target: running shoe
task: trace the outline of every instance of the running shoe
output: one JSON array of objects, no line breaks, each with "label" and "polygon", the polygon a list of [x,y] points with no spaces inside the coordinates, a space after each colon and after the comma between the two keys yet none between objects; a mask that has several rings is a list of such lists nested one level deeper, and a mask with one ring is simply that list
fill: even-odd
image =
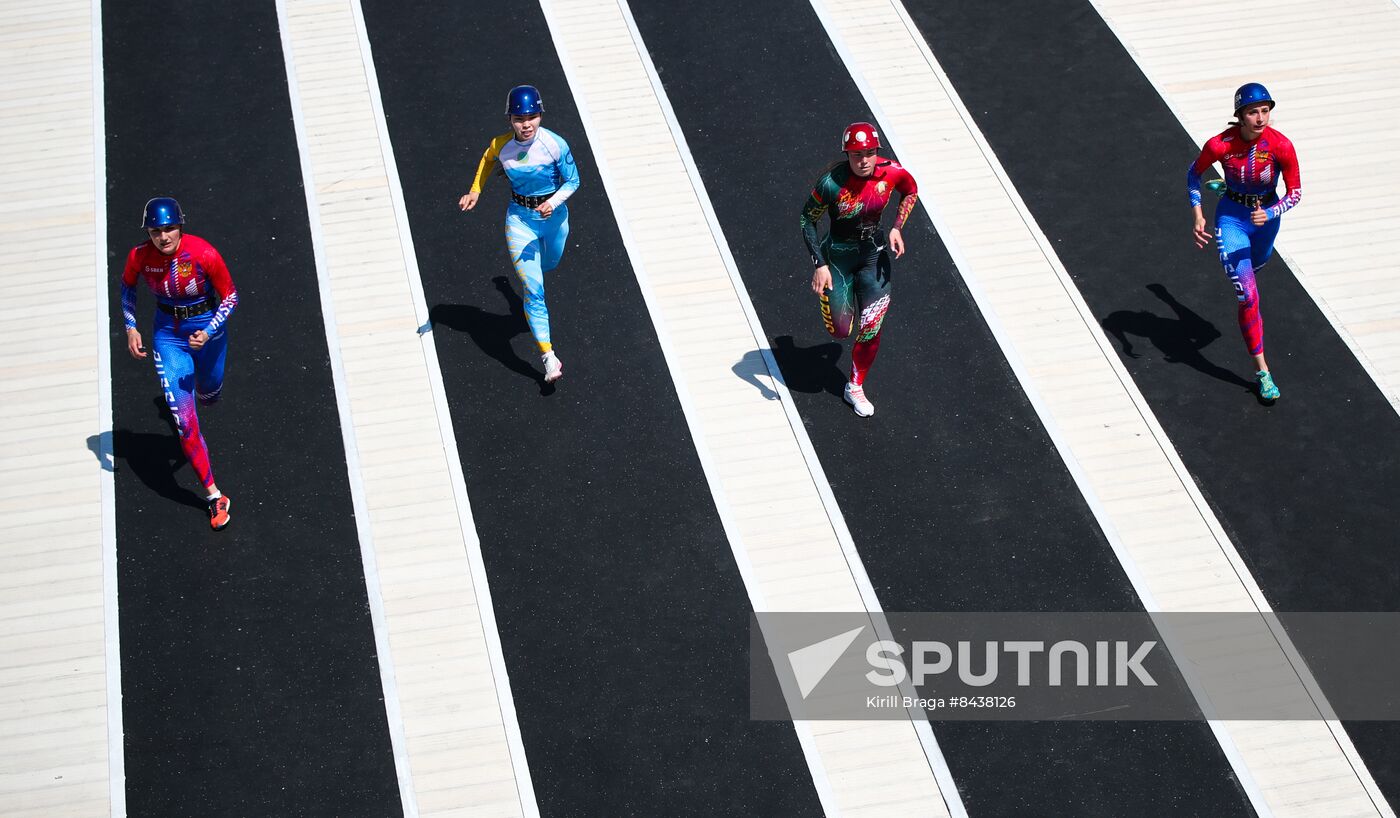
[{"label": "running shoe", "polygon": [[1259,395],[1263,400],[1270,401],[1277,400],[1280,396],[1280,391],[1273,381],[1271,374],[1267,371],[1258,371],[1256,374],[1259,386],[1258,387]]},{"label": "running shoe", "polygon": [[546,383],[552,383],[560,379],[563,373],[562,367],[562,363],[552,349],[542,355],[542,359],[545,369],[545,374],[544,379]]},{"label": "running shoe", "polygon": [[1205,181],[1204,186],[1208,189],[1217,194],[1223,196],[1224,192],[1227,188],[1227,183],[1222,179],[1212,179]]},{"label": "running shoe", "polygon": [[869,417],[873,415],[875,410],[873,405],[866,397],[862,386],[848,382],[845,386],[843,398],[846,402],[852,406],[856,414],[861,417]]},{"label": "running shoe", "polygon": [[208,500],[208,507],[211,528],[216,531],[224,528],[229,524],[231,501],[227,495],[223,495]]}]

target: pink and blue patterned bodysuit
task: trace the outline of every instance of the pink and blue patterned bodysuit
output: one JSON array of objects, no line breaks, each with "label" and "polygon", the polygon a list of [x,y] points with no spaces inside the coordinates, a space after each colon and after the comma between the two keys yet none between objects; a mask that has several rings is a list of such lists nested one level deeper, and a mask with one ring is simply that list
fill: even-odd
[{"label": "pink and blue patterned bodysuit", "polygon": [[[222,257],[206,240],[184,233],[174,255],[164,255],[149,241],[130,250],[122,276],[121,297],[126,329],[136,328],[137,281],[143,278],[161,306],[194,308],[186,318],[178,319],[161,308],[156,309],[151,345],[162,392],[174,418],[182,449],[205,489],[215,484],[207,448],[199,426],[195,400],[206,405],[215,402],[221,394],[227,345],[226,322],[238,304],[238,294]],[[190,349],[188,337],[201,329],[209,339],[200,349]]]},{"label": "pink and blue patterned bodysuit", "polygon": [[[1251,356],[1263,354],[1263,327],[1255,274],[1270,258],[1282,215],[1297,204],[1302,194],[1298,163],[1293,144],[1284,135],[1268,126],[1254,142],[1245,141],[1236,125],[1208,140],[1187,174],[1187,189],[1192,207],[1201,205],[1201,175],[1215,162],[1221,163],[1228,189],[1236,194],[1265,197],[1260,204],[1269,221],[1257,226],[1252,223],[1249,206],[1222,196],[1216,210],[1216,237],[1220,260],[1235,289],[1239,303],[1238,318],[1242,335]],[[1279,199],[1276,190],[1280,177],[1285,185],[1285,195]]]}]

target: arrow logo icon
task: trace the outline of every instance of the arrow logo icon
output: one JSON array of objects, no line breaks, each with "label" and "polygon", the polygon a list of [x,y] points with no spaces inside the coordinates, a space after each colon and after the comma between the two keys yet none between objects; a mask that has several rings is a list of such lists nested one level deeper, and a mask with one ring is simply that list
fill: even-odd
[{"label": "arrow logo icon", "polygon": [[807,698],[810,693],[822,680],[866,626],[862,626],[789,653],[788,659],[803,699]]}]

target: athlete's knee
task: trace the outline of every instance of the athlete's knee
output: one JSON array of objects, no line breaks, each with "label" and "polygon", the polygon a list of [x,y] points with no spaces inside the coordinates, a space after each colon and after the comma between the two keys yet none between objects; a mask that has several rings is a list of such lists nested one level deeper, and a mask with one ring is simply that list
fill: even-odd
[{"label": "athlete's knee", "polygon": [[521,285],[523,294],[527,297],[538,297],[542,295],[544,286],[543,273],[539,265],[533,263],[529,264],[518,264],[515,268],[517,278]]},{"label": "athlete's knee", "polygon": [[184,446],[201,445],[203,440],[197,416],[192,407],[175,414],[178,433]]},{"label": "athlete's knee", "polygon": [[569,234],[567,219],[566,218],[548,242],[545,250],[543,266],[545,270],[551,270],[558,266],[567,247],[567,241]]},{"label": "athlete's knee", "polygon": [[1258,301],[1258,291],[1252,269],[1247,267],[1242,270],[1238,270],[1230,276],[1235,291],[1236,297],[1242,306],[1252,305]]},{"label": "athlete's knee", "polygon": [[885,295],[864,308],[861,313],[860,322],[860,333],[857,338],[857,342],[866,342],[875,339],[881,330],[890,302],[890,296]]},{"label": "athlete's knee", "polygon": [[527,285],[523,291],[523,302],[526,312],[535,313],[545,309],[545,299],[543,287],[539,285],[533,286]]}]

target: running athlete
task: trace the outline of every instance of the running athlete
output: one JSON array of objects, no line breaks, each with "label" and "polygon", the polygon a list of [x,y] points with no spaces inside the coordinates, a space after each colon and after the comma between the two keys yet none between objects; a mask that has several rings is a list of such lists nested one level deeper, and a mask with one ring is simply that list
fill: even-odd
[{"label": "running athlete", "polygon": [[[1207,141],[1195,162],[1187,170],[1188,197],[1194,215],[1193,238],[1202,249],[1211,241],[1201,203],[1202,174],[1216,161],[1224,168],[1224,184],[1215,216],[1216,224],[1215,237],[1221,263],[1234,286],[1238,303],[1238,321],[1248,352],[1254,358],[1259,396],[1269,402],[1281,396],[1265,358],[1256,274],[1270,258],[1281,223],[1281,216],[1299,202],[1302,194],[1297,156],[1291,141],[1268,125],[1275,102],[1263,84],[1249,83],[1239,87],[1234,96],[1236,122],[1226,130]],[[1285,185],[1285,194],[1281,199],[1275,190],[1281,177]]]},{"label": "running athlete", "polygon": [[510,256],[522,286],[525,316],[539,348],[545,371],[544,381],[551,384],[563,376],[562,364],[552,346],[548,311],[545,300],[543,275],[557,266],[564,251],[569,231],[568,212],[564,202],[579,188],[579,175],[568,144],[561,137],[540,125],[544,107],[539,93],[532,85],[515,86],[508,94],[506,111],[512,130],[493,139],[482,156],[469,192],[458,201],[462,211],[473,210],[488,176],[499,166],[513,189],[506,216],[505,235]]},{"label": "running athlete", "polygon": [[[905,253],[901,230],[917,200],[917,186],[911,174],[896,163],[877,156],[880,140],[874,125],[857,121],[846,128],[841,142],[848,159],[831,167],[817,182],[801,212],[801,230],[815,266],[810,288],[819,296],[825,329],[835,338],[844,339],[857,332],[852,349],[852,373],[842,395],[860,417],[872,417],[875,408],[864,393],[863,382],[879,349],[882,326],[890,301],[891,264],[880,227],[881,214],[895,192],[902,194],[894,225],[888,233],[888,246],[897,259]],[[826,237],[818,239],[818,223],[829,210],[832,220]]]},{"label": "running athlete", "polygon": [[238,294],[222,257],[207,241],[183,232],[184,217],[177,200],[165,196],[149,199],[144,210],[143,225],[150,240],[129,251],[122,277],[121,298],[129,353],[138,360],[148,357],[136,323],[137,281],[142,278],[157,300],[152,341],[155,368],[166,401],[175,420],[181,446],[205,490],[211,527],[218,531],[229,524],[231,501],[215,483],[195,404],[210,405],[219,399],[222,388],[227,341],[227,322],[238,303]]}]

